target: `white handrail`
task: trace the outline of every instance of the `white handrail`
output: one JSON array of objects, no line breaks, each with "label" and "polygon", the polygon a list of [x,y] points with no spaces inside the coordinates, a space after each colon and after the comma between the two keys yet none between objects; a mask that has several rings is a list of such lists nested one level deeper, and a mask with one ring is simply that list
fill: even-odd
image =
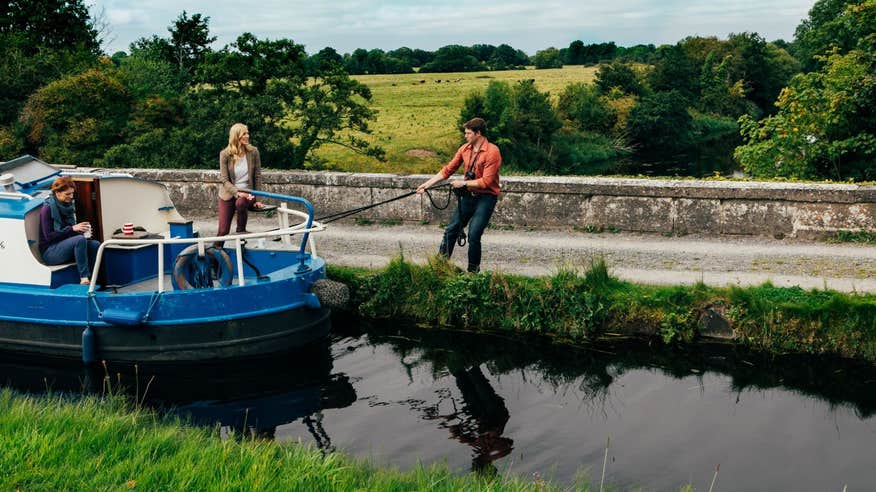
[{"label": "white handrail", "polygon": [[[244,276],[242,254],[242,241],[248,239],[282,237],[287,239],[296,234],[324,231],[325,226],[315,220],[308,229],[305,222],[271,231],[257,232],[232,236],[219,236],[188,238],[130,239],[109,239],[102,242],[98,250],[88,292],[93,293],[96,287],[98,274],[105,248],[111,245],[133,246],[158,244],[158,293],[164,292],[164,265],[163,260],[164,246],[170,244],[199,244],[202,250],[204,243],[221,242],[235,239],[235,249],[237,256],[237,272],[239,280],[239,285],[244,286]],[[308,215],[300,211],[289,209],[284,206],[278,208],[279,216],[285,218],[288,225],[288,219],[287,215],[292,214],[302,216],[306,219]],[[312,253],[315,258],[315,245],[311,235],[308,242]]]},{"label": "white handrail", "polygon": [[24,199],[31,199],[34,197],[26,193],[18,192],[14,192],[2,191],[0,194],[0,198],[15,198],[23,200]]}]

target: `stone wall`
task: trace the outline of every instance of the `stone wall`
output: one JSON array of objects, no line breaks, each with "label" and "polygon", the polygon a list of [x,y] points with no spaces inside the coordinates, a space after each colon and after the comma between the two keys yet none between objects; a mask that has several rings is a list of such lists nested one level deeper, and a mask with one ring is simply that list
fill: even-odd
[{"label": "stone wall", "polygon": [[[493,225],[533,228],[606,229],[669,234],[746,235],[813,238],[825,236],[839,230],[876,232],[876,187],[846,184],[821,184],[581,177],[511,177],[502,177],[503,192],[493,217]],[[313,203],[317,218],[403,195],[427,179],[428,175],[406,175],[293,171],[268,171],[263,173],[265,191],[302,196]],[[174,202],[184,215],[201,216],[215,214],[219,172],[196,170],[135,170],[125,170],[136,176],[161,181],[170,188]],[[367,211],[357,216],[377,221],[396,220],[419,223],[447,222],[452,207],[442,211],[433,207],[428,197],[414,195]],[[432,192],[440,206],[447,201],[446,188]]]}]

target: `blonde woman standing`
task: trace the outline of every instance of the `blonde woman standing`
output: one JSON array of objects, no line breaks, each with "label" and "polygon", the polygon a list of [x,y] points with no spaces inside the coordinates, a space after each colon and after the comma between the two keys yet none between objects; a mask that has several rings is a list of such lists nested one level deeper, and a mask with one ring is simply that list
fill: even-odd
[{"label": "blonde woman standing", "polygon": [[[246,229],[249,210],[264,208],[262,203],[256,200],[255,196],[240,189],[258,190],[261,185],[261,168],[260,157],[258,149],[250,144],[250,139],[248,128],[243,123],[236,123],[230,128],[228,145],[220,152],[219,161],[221,186],[219,190],[218,213],[219,224],[218,229],[218,235],[223,236],[229,234],[232,216],[237,212],[236,233],[248,233]],[[216,244],[221,247],[221,243]]]}]

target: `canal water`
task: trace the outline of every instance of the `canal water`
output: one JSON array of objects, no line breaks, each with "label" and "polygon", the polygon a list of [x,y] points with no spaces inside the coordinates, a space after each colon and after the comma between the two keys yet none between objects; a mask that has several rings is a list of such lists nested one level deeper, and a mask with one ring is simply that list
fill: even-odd
[{"label": "canal water", "polygon": [[183,415],[197,423],[221,427],[224,436],[242,433],[280,441],[300,441],[406,470],[421,463],[443,463],[456,472],[494,473],[549,480],[568,487],[586,480],[598,487],[604,464],[606,482],[624,489],[675,490],[686,483],[707,491],[719,464],[716,490],[855,490],[876,490],[876,368],[837,360],[757,355],[719,344],[672,350],[643,343],[605,343],[572,347],[530,337],[523,339],[501,334],[471,334],[388,325],[376,326],[336,323],[331,341],[288,356],[261,362],[187,369],[110,367],[86,372],[74,366],[40,365],[4,357],[0,363],[0,382],[24,392],[104,391],[109,381],[164,411]]}]

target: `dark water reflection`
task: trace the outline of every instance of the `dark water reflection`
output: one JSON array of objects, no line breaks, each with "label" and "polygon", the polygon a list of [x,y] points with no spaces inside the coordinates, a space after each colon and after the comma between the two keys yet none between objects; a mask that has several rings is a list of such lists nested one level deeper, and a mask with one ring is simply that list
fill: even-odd
[{"label": "dark water reflection", "polygon": [[740,169],[732,162],[727,162],[723,160],[716,160],[694,156],[677,156],[675,157],[634,157],[620,158],[606,163],[601,166],[595,167],[591,174],[602,175],[644,176],[653,177],[687,177],[698,178],[711,177],[716,175],[730,177]]},{"label": "dark water reflection", "polygon": [[[843,490],[873,490],[876,478],[872,453],[876,445],[876,368],[828,359],[759,356],[721,345],[699,346],[685,351],[652,348],[642,343],[569,348],[530,338],[522,341],[503,336],[336,323],[334,340],[290,357],[257,363],[172,372],[140,367],[136,378],[125,368],[108,368],[112,379],[121,379],[141,395],[149,384],[147,399],[151,405],[189,416],[197,422],[279,440],[303,441],[407,469],[420,462],[443,462],[456,471],[476,470],[487,473],[534,474],[571,485],[580,470],[589,470],[592,483],[600,479],[606,440],[610,437],[608,480],[624,488],[640,485],[652,490],[668,490],[690,482],[697,490],[707,490],[716,465],[721,464],[718,490]],[[16,363],[7,358],[0,366],[0,379],[24,391],[42,392],[48,384],[56,390],[101,389],[101,374],[84,377],[81,371]]]}]

